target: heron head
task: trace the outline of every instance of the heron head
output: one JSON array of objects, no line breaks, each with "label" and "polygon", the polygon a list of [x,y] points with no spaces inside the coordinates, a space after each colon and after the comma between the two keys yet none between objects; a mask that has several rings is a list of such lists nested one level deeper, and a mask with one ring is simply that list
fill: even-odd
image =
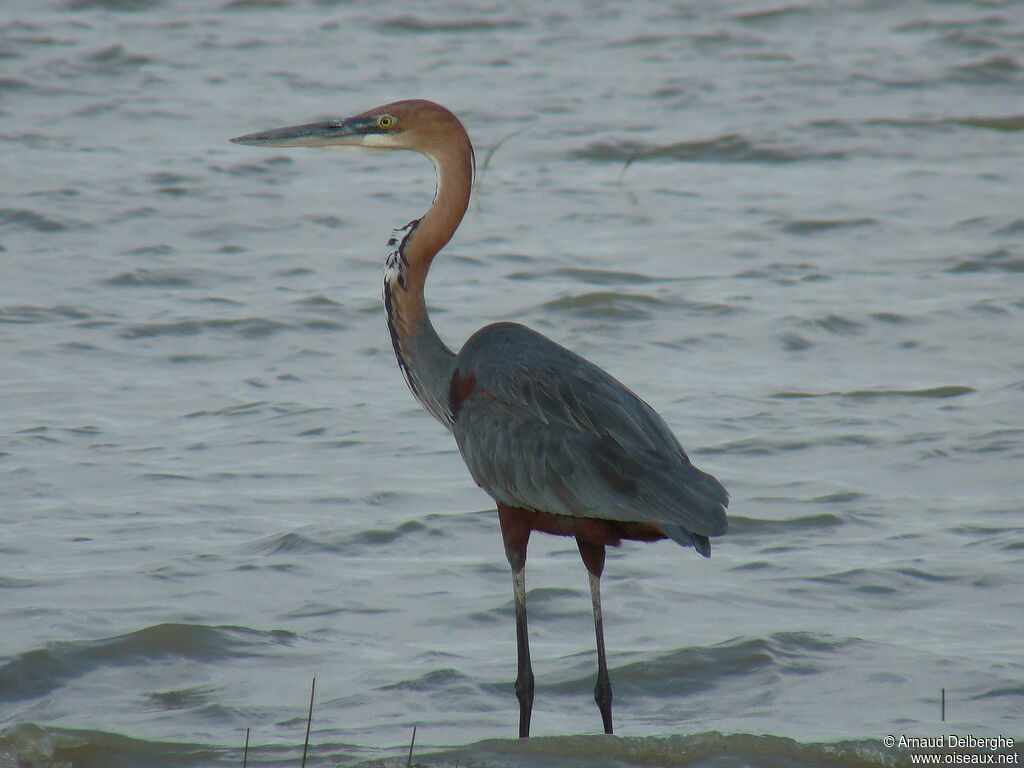
[{"label": "heron head", "polygon": [[232,138],[232,142],[257,146],[276,147],[315,147],[341,149],[364,149],[375,150],[406,149],[433,155],[444,141],[450,141],[453,134],[465,136],[465,131],[458,119],[447,109],[433,102],[424,100],[405,100],[390,103],[367,111],[352,117],[273,129]]}]

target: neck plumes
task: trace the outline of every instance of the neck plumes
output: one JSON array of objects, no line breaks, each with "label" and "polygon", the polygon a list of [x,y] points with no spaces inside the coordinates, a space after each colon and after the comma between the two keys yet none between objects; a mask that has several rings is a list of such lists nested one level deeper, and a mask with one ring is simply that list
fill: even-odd
[{"label": "neck plumes", "polygon": [[455,120],[427,146],[419,150],[432,159],[437,173],[437,190],[432,207],[422,218],[397,231],[389,244],[393,249],[388,256],[384,280],[384,299],[388,325],[398,363],[412,392],[428,412],[449,429],[452,425],[452,416],[448,399],[449,384],[453,370],[454,354],[441,340],[432,326],[425,306],[424,287],[430,265],[434,257],[452,237],[467,209],[472,185],[474,164],[472,147],[462,126]]}]

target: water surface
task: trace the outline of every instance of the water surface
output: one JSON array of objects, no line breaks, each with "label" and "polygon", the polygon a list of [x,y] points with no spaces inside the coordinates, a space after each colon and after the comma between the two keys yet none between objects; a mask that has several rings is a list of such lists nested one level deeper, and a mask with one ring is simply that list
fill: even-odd
[{"label": "water surface", "polygon": [[[414,725],[420,759],[430,765],[886,765],[900,760],[880,743],[886,733],[1024,736],[1024,642],[1022,636],[1024,341],[1024,162],[1024,7],[1012,2],[606,3],[461,3],[227,2],[202,6],[173,0],[13,1],[0,18],[0,139],[6,162],[0,207],[0,349],[0,765],[239,765],[246,727],[252,731],[251,765],[297,765],[312,676],[318,676],[311,758],[324,766],[404,757]],[[731,529],[708,562],[672,544],[628,544],[610,554],[603,589],[618,741],[603,740],[592,696],[595,663],[586,576],[571,540],[534,536],[527,575],[537,699],[532,742],[516,742],[515,657],[510,581],[491,502],[469,479],[452,440],[408,394],[392,356],[378,291],[388,235],[427,207],[434,189],[431,165],[419,157],[260,150],[228,144],[230,135],[352,113],[404,96],[440,100],[462,116],[478,149],[479,189],[460,232],[437,262],[427,290],[436,327],[452,346],[495,319],[523,321],[604,366],[661,411],[698,465],[720,477],[732,493]]]}]

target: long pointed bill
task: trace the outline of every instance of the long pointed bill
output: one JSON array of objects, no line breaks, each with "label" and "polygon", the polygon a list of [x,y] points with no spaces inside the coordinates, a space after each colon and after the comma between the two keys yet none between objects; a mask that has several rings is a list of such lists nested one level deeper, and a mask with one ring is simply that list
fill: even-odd
[{"label": "long pointed bill", "polygon": [[319,122],[262,131],[230,139],[231,142],[249,145],[271,147],[330,147],[363,146],[369,129],[373,127],[373,122],[358,118],[352,118],[347,120]]}]

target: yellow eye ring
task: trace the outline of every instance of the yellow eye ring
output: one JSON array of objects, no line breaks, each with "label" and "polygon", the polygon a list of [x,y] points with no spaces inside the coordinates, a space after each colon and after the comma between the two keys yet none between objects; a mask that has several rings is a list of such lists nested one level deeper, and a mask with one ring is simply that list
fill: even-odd
[{"label": "yellow eye ring", "polygon": [[378,127],[383,129],[387,129],[392,128],[396,121],[395,118],[389,115],[381,115],[377,121]]}]

